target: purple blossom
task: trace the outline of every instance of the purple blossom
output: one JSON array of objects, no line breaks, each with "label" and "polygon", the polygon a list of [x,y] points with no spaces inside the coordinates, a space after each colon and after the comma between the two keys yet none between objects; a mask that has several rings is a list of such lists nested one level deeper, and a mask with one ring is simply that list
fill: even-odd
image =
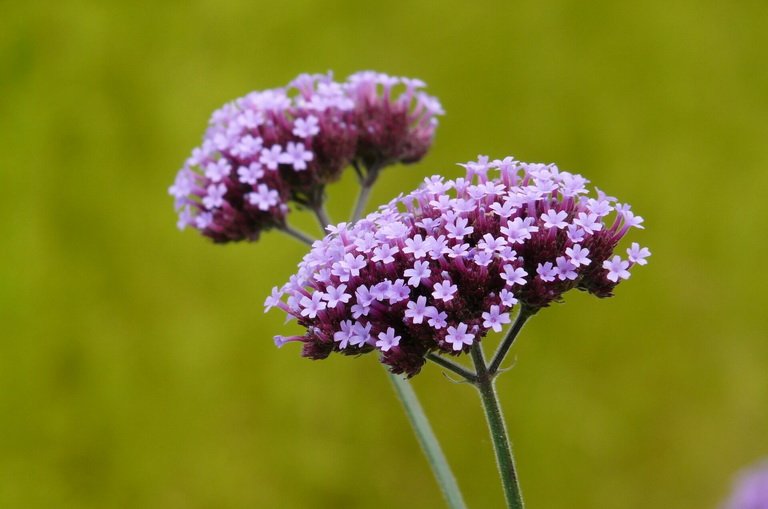
[{"label": "purple blossom", "polygon": [[[437,101],[419,90],[418,81],[367,72],[353,75],[341,82],[334,81],[331,75],[301,75],[285,87],[253,92],[224,105],[212,114],[201,145],[193,149],[168,192],[175,198],[180,228],[191,226],[216,242],[257,240],[263,230],[285,227],[289,201],[293,201],[309,208],[320,206],[325,185],[338,180],[343,170],[354,165],[367,171],[370,182],[383,167],[396,163],[410,163],[419,160],[431,146],[437,123],[437,116],[443,113]],[[226,185],[223,195],[216,186],[214,196],[208,192],[210,185]],[[261,185],[277,194],[259,191]]]},{"label": "purple blossom", "polygon": [[578,276],[576,269],[579,267],[570,261],[565,256],[561,256],[556,258],[556,269],[557,277],[562,280],[575,280]]},{"label": "purple blossom", "polygon": [[548,229],[551,228],[556,228],[560,229],[565,228],[568,224],[565,220],[568,216],[567,212],[563,211],[556,211],[551,209],[545,213],[541,215],[541,218],[544,222],[543,226]]},{"label": "purple blossom", "polygon": [[217,161],[208,163],[205,168],[205,176],[212,182],[218,182],[230,174],[232,168],[228,161],[224,159],[220,159]]},{"label": "purple blossom", "polygon": [[371,339],[370,333],[372,325],[369,323],[365,324],[356,321],[352,328],[352,333],[349,340],[350,344],[354,346],[361,346],[365,345],[369,343]]},{"label": "purple blossom", "polygon": [[454,221],[447,224],[445,228],[447,232],[447,237],[451,239],[461,240],[467,235],[471,234],[474,230],[474,228],[468,225],[468,218],[458,217]]},{"label": "purple blossom", "polygon": [[510,323],[511,321],[509,313],[500,311],[500,305],[491,305],[489,312],[482,312],[483,323],[483,327],[492,329],[496,332],[500,332],[504,324]]},{"label": "purple blossom", "polygon": [[372,257],[372,261],[377,262],[381,262],[385,264],[389,264],[395,261],[394,255],[400,250],[397,246],[391,246],[385,243],[380,246],[378,246],[373,250],[374,256]]},{"label": "purple blossom", "polygon": [[456,285],[452,285],[449,280],[443,280],[445,281],[434,283],[433,289],[432,296],[436,299],[446,302],[450,301],[454,298],[454,294],[458,291],[458,287]]},{"label": "purple blossom", "polygon": [[732,493],[722,509],[768,509],[768,460],[763,462],[746,471],[742,472],[734,484]]},{"label": "purple blossom", "polygon": [[425,296],[419,296],[416,302],[410,300],[407,304],[407,308],[404,314],[405,318],[410,318],[414,324],[418,324],[422,323],[426,313],[431,308],[426,305],[427,300]]},{"label": "purple blossom", "polygon": [[410,294],[410,288],[404,284],[404,280],[398,279],[388,287],[388,292],[387,297],[391,305],[392,304],[407,300]]},{"label": "purple blossom", "polygon": [[407,284],[414,287],[418,287],[422,281],[428,279],[431,274],[428,262],[416,260],[412,268],[404,270],[404,276],[409,278]]},{"label": "purple blossom", "polygon": [[569,258],[571,263],[577,266],[588,266],[590,263],[590,259],[588,258],[589,250],[585,248],[583,248],[578,244],[574,244],[573,246],[565,249],[565,253]]},{"label": "purple blossom", "polygon": [[630,248],[627,249],[628,259],[631,263],[641,265],[646,265],[647,263],[646,258],[651,255],[650,251],[646,247],[641,248],[637,242],[633,242]]},{"label": "purple blossom", "polygon": [[250,204],[256,206],[259,210],[266,211],[272,207],[278,205],[280,197],[278,191],[269,189],[266,184],[259,184],[255,192],[250,193],[246,196]]},{"label": "purple blossom", "polygon": [[326,292],[323,297],[327,302],[327,307],[332,308],[336,307],[340,303],[344,303],[349,302],[352,296],[345,292],[347,285],[343,284],[340,284],[337,286],[328,285],[326,288]]},{"label": "purple blossom", "polygon": [[216,185],[212,184],[208,186],[206,196],[202,200],[204,206],[208,209],[212,209],[220,207],[224,204],[224,196],[226,193],[227,187],[223,184]]},{"label": "purple blossom", "polygon": [[429,247],[420,234],[417,234],[414,238],[410,238],[406,239],[405,243],[405,247],[402,249],[403,253],[411,253],[417,259],[424,258],[429,251]]},{"label": "purple blossom", "polygon": [[460,355],[491,331],[501,331],[518,305],[530,315],[558,300],[569,290],[580,289],[601,297],[609,297],[618,283],[649,254],[638,245],[628,249],[629,262],[613,253],[635,219],[627,220],[628,209],[603,193],[589,197],[585,178],[559,170],[556,166],[518,162],[509,158],[490,162],[484,158],[467,166],[467,177],[451,180],[435,176],[408,195],[398,197],[358,222],[330,227],[328,236],[317,242],[301,263],[297,275],[279,290],[282,300],[273,294],[266,305],[280,308],[307,330],[301,338],[304,356],[318,360],[336,352],[354,354],[376,351],[393,372],[414,375],[422,368],[427,352]]},{"label": "purple blossom", "polygon": [[264,171],[261,166],[261,164],[257,162],[254,162],[247,166],[243,166],[239,167],[237,171],[239,180],[244,184],[255,185],[264,175]]},{"label": "purple blossom", "polygon": [[344,320],[340,322],[340,330],[334,333],[333,337],[334,341],[339,343],[339,348],[344,349],[348,346],[350,339],[354,333],[352,332],[353,326],[353,322],[350,320]]},{"label": "purple blossom", "polygon": [[546,262],[542,263],[539,263],[537,267],[536,272],[541,281],[548,282],[554,281],[557,277],[558,273],[551,262]]},{"label": "purple blossom", "polygon": [[378,334],[378,341],[376,341],[375,346],[379,348],[382,352],[386,352],[393,348],[398,346],[401,338],[401,336],[395,335],[395,331],[393,328],[389,327],[386,332],[382,332]]},{"label": "purple blossom", "polygon": [[511,286],[516,285],[522,285],[526,283],[526,279],[527,273],[522,267],[514,267],[511,265],[503,265],[503,274],[501,274],[501,278],[505,280],[507,285]]},{"label": "purple blossom", "polygon": [[448,317],[447,313],[439,310],[435,306],[431,306],[426,309],[425,315],[428,319],[428,324],[436,330],[442,329],[446,327],[448,322],[446,320]]},{"label": "purple blossom", "polygon": [[292,165],[295,171],[303,171],[307,169],[307,163],[311,161],[314,157],[313,153],[305,148],[303,143],[288,142],[284,152],[279,157],[279,161],[282,163]]},{"label": "purple blossom", "polygon": [[608,271],[606,278],[613,282],[617,282],[621,279],[628,279],[631,273],[627,270],[631,264],[629,262],[621,259],[620,256],[616,255],[612,259],[603,261],[602,267]]},{"label": "purple blossom", "polygon": [[449,326],[447,329],[447,333],[445,337],[445,341],[450,344],[451,344],[454,351],[461,351],[465,345],[469,347],[472,343],[474,338],[474,334],[467,333],[468,326],[464,323],[459,323],[457,327]]},{"label": "purple blossom", "polygon": [[320,131],[318,119],[315,115],[309,115],[305,118],[300,118],[296,119],[292,133],[301,138],[308,138],[317,135]]},{"label": "purple blossom", "polygon": [[277,170],[280,163],[283,162],[283,148],[278,144],[274,144],[269,148],[265,148],[260,151],[259,163],[265,168],[273,171]]},{"label": "purple blossom", "polygon": [[326,302],[323,302],[324,298],[324,294],[321,292],[314,292],[311,297],[302,297],[300,304],[302,307],[301,315],[308,318],[315,318],[318,312],[326,308],[327,306]]}]

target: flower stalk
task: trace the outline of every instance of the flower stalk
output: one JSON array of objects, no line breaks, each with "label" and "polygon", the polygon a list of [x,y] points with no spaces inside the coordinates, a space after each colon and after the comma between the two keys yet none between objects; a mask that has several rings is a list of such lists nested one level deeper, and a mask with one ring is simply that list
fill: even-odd
[{"label": "flower stalk", "polygon": [[492,377],[496,375],[511,346],[522,329],[523,326],[532,315],[533,314],[522,306],[513,325],[509,330],[507,334],[500,344],[488,367],[488,371]]},{"label": "flower stalk", "polygon": [[401,377],[390,373],[389,377],[410,421],[419,443],[428,461],[449,508],[454,509],[465,509],[466,505],[464,501],[455,478],[440,445],[415,393],[409,382]]},{"label": "flower stalk", "polygon": [[475,343],[470,351],[477,373],[475,384],[480,394],[494,448],[508,509],[522,509],[524,506],[518,482],[512,451],[505,424],[494,386],[495,374],[490,372],[479,343]]},{"label": "flower stalk", "polygon": [[312,246],[314,239],[303,232],[294,228],[290,226],[287,223],[278,228],[279,230],[298,241],[307,245]]},{"label": "flower stalk", "polygon": [[[450,509],[466,509],[465,503],[452,470],[418,398],[409,381],[400,376],[387,371],[395,392],[402,405],[408,419],[442,493]],[[322,204],[313,209],[320,225],[324,230],[331,222]],[[375,181],[374,177],[367,186],[369,190]],[[311,238],[309,243],[313,244]]]}]

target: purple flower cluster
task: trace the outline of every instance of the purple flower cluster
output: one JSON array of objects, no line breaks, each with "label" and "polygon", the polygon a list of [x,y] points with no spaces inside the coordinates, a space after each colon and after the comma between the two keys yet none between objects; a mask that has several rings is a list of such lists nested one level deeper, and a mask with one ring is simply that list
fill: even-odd
[{"label": "purple flower cluster", "polygon": [[335,82],[330,75],[301,75],[284,88],[254,92],[225,105],[213,113],[201,146],[195,148],[168,191],[176,200],[180,229],[191,226],[217,242],[258,239],[261,231],[284,225],[289,201],[311,208],[320,206],[325,185],[338,179],[343,169],[351,164],[368,171],[373,179],[380,168],[397,162],[408,163],[418,161],[430,147],[439,115],[444,113],[438,101],[420,90],[426,85],[418,80],[394,77],[372,72],[361,72],[350,76],[344,83]]},{"label": "purple flower cluster", "polygon": [[768,461],[763,463],[742,474],[736,484],[732,495],[724,507],[724,509],[768,509]]},{"label": "purple flower cluster", "polygon": [[278,306],[308,330],[304,336],[275,337],[278,346],[288,341],[302,341],[304,356],[320,360],[334,351],[354,355],[379,349],[382,361],[396,373],[418,374],[428,352],[460,354],[490,331],[499,331],[510,322],[510,312],[518,302],[529,315],[561,298],[563,293],[575,287],[606,298],[620,281],[629,278],[632,265],[644,265],[651,252],[633,242],[624,259],[613,250],[631,227],[641,228],[643,220],[624,204],[598,190],[593,198],[588,195],[586,178],[563,171],[552,165],[521,163],[510,157],[490,162],[482,157],[464,165],[467,177],[449,181],[434,175],[414,192],[398,198],[354,224],[343,223],[329,228],[330,234],[316,243],[300,264],[298,272],[281,288],[275,288],[265,304],[267,309]]}]

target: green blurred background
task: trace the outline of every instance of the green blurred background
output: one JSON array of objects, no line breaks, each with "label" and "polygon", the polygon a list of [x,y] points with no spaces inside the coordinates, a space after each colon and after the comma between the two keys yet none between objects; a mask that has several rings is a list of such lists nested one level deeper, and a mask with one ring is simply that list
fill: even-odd
[{"label": "green blurred background", "polygon": [[[768,453],[768,321],[763,302],[768,176],[768,8],[765,2],[668,0],[628,3],[607,1],[387,2],[104,2],[75,0],[62,2],[0,2],[0,239],[0,508],[345,508],[440,507],[443,502],[387,380],[373,357],[302,360],[295,344],[276,350],[270,337],[287,329],[279,313],[262,314],[263,297],[292,273],[305,248],[276,233],[253,245],[214,246],[191,231],[179,233],[167,188],[192,147],[198,144],[211,110],[251,90],[282,85],[299,73],[334,70],[339,77],[366,68],[424,79],[446,108],[434,149],[421,165],[386,170],[374,194],[372,205],[410,189],[431,172],[459,175],[456,165],[481,153],[560,164],[635,206],[648,228],[632,237],[653,251],[651,262],[620,287],[615,298],[602,301],[578,294],[536,316],[513,351],[517,365],[498,382],[530,508],[714,508],[727,492],[734,472]],[[450,383],[432,366],[414,381],[472,508],[500,507],[502,499],[478,398],[471,387]],[[331,213],[339,220],[347,215],[356,185],[350,174],[331,191]],[[308,216],[296,222],[314,229]]]}]

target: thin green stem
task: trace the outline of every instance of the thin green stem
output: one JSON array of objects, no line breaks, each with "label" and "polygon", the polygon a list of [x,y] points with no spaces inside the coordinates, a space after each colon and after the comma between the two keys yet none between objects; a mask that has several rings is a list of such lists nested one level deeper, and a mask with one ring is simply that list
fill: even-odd
[{"label": "thin green stem", "polygon": [[477,377],[476,374],[456,363],[444,357],[433,353],[428,353],[425,358],[446,369],[460,376],[468,382],[475,383]]},{"label": "thin green stem", "polygon": [[455,478],[428,420],[410,383],[399,376],[390,373],[390,379],[410,421],[419,442],[426,456],[445,499],[450,509],[467,509],[464,501]]},{"label": "thin green stem", "polygon": [[323,235],[327,234],[326,229],[332,222],[326,211],[324,204],[322,203],[313,208],[315,215],[323,231]]},{"label": "thin green stem", "polygon": [[372,166],[367,168],[365,176],[362,173],[358,164],[355,164],[355,168],[358,173],[359,180],[361,186],[350,221],[354,222],[358,220],[362,217],[372,189],[378,177],[381,166]]},{"label": "thin green stem", "polygon": [[293,228],[286,223],[277,229],[282,232],[299,241],[310,246],[313,244],[314,240],[313,238],[301,231]]},{"label": "thin green stem", "polygon": [[500,366],[513,343],[527,320],[532,315],[522,307],[521,308],[514,323],[501,343],[493,357],[488,369],[489,373],[491,377],[495,376],[498,371]]},{"label": "thin green stem", "polygon": [[471,354],[477,373],[477,379],[475,384],[479,391],[485,412],[495,452],[508,509],[520,509],[524,508],[517,478],[512,451],[503,417],[494,386],[494,375],[489,372],[482,350],[478,342],[472,346]]},{"label": "thin green stem", "polygon": [[355,222],[361,218],[364,211],[370,195],[372,189],[372,185],[369,185],[364,182],[361,186],[355,205],[353,212],[351,216],[351,222]]}]

